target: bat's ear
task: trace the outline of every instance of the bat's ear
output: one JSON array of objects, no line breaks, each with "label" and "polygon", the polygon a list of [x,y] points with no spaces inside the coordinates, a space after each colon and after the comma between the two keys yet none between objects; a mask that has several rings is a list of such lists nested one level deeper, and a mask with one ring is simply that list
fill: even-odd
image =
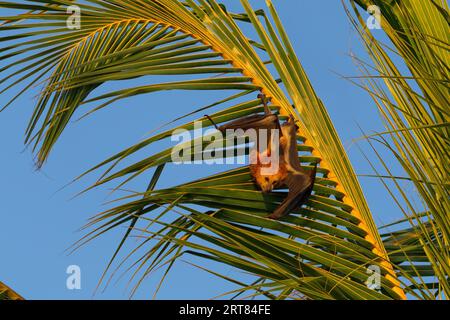
[{"label": "bat's ear", "polygon": [[289,121],[290,122],[294,123],[294,125],[297,131],[299,128],[299,127],[295,122],[295,120],[293,116],[291,115],[290,114]]},{"label": "bat's ear", "polygon": [[261,101],[268,102],[272,100],[272,98],[271,97],[267,97],[265,94],[261,93],[260,92],[257,96],[257,98],[263,100]]}]

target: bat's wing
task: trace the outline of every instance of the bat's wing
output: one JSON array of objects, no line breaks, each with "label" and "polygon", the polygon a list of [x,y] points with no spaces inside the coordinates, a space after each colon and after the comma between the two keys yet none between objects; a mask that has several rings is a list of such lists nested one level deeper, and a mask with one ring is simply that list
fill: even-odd
[{"label": "bat's wing", "polygon": [[[263,104],[264,108],[264,115],[255,114],[257,115],[252,115],[235,120],[219,127],[216,126],[217,129],[224,133],[228,129],[236,130],[239,129],[245,130],[249,129],[253,129],[257,130],[262,129],[280,129],[279,117],[275,114],[273,114],[267,104],[267,100],[264,94],[259,94],[258,96],[261,100]],[[213,123],[212,119],[207,116]]]},{"label": "bat's wing", "polygon": [[277,220],[286,215],[294,209],[299,207],[305,203],[308,199],[311,194],[314,185],[317,167],[317,164],[314,169],[309,172],[305,173],[301,172],[292,172],[288,173],[288,177],[286,178],[285,183],[289,190],[288,196],[272,214],[268,216],[268,218]]},{"label": "bat's wing", "polygon": [[234,129],[232,130],[243,129],[241,130],[253,129],[257,130],[262,129],[268,129],[268,130],[272,129],[279,128],[279,123],[278,116],[274,114],[270,114],[266,115],[252,115],[247,117],[241,118],[221,126],[218,129],[224,133],[227,129]]},{"label": "bat's wing", "polygon": [[[244,130],[244,135],[249,133],[248,130],[253,130],[254,137],[256,144],[256,149],[260,152],[268,148],[270,148],[272,136],[272,130],[279,129],[280,125],[278,115],[269,113],[271,114],[257,115],[253,115],[236,120],[226,124],[219,127],[218,128],[224,135],[228,135],[230,133],[226,130],[232,130],[232,133],[234,136],[239,133],[233,130]],[[264,134],[262,130],[266,130]],[[265,140],[264,144],[261,142]],[[260,141],[264,137],[266,138]],[[252,134],[250,132],[250,137]]]}]

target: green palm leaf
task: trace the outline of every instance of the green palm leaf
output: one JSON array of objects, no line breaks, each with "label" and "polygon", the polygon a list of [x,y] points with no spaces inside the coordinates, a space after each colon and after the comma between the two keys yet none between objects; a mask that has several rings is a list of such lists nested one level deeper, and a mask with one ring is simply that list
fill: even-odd
[{"label": "green palm leaf", "polygon": [[[384,1],[351,1],[355,14],[348,14],[357,29],[373,61],[373,67],[359,61],[360,70],[366,78],[361,86],[370,94],[379,110],[386,128],[385,133],[371,137],[370,142],[376,156],[380,161],[383,170],[387,172],[378,174],[391,180],[393,184],[385,184],[391,194],[397,193],[394,199],[410,223],[409,228],[398,231],[387,239],[388,243],[386,247],[390,256],[399,267],[399,275],[406,278],[413,283],[414,293],[423,298],[448,298],[450,294],[449,278],[450,270],[450,221],[448,213],[450,209],[449,175],[450,161],[450,133],[449,84],[450,80],[449,57],[450,44],[449,13],[448,3],[444,1],[416,1],[408,0],[389,4]],[[382,26],[396,50],[388,47],[366,28],[364,20],[357,9],[356,4],[366,9],[371,3],[380,7]],[[406,176],[399,180],[390,170],[390,165],[385,162],[372,142],[388,149],[403,168]],[[421,203],[417,205],[405,191],[401,180],[411,182],[420,197]]]}]

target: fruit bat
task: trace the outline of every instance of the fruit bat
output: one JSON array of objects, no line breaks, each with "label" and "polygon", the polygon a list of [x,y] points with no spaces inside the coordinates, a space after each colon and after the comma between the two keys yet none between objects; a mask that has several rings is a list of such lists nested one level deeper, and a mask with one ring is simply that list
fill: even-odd
[{"label": "fruit bat", "polygon": [[[214,125],[214,126],[225,135],[227,130],[243,130],[254,129],[256,132],[256,147],[252,150],[256,150],[256,154],[250,164],[250,171],[253,179],[260,189],[265,193],[271,192],[275,188],[281,187],[283,184],[282,182],[287,173],[284,167],[283,154],[278,146],[280,141],[273,141],[272,136],[273,130],[277,130],[278,135],[281,134],[281,128],[278,116],[272,113],[267,105],[267,101],[265,96],[261,94],[257,96],[262,100],[264,108],[264,114],[259,114],[247,116],[233,121],[221,126],[217,126],[209,116],[205,115]],[[277,160],[277,170],[273,173],[268,173],[273,163],[267,163],[267,159],[272,156],[274,152],[278,152],[278,157],[271,157]],[[262,136],[266,138],[266,141],[261,141]]]},{"label": "fruit bat", "polygon": [[[209,116],[205,115],[214,125],[220,132],[225,133],[227,129],[241,130],[253,129],[257,131],[257,162],[250,164],[250,172],[253,179],[263,193],[268,193],[275,189],[285,188],[289,189],[288,196],[280,205],[268,218],[275,219],[279,219],[306,202],[311,194],[315,179],[317,164],[313,170],[305,170],[301,165],[298,156],[297,141],[296,134],[298,129],[292,117],[281,126],[277,115],[272,113],[267,105],[266,97],[262,94],[257,97],[261,99],[264,106],[264,115],[253,115],[241,118],[221,126],[217,126]],[[262,163],[259,159],[263,156],[271,155],[274,151],[278,153],[278,170],[272,174],[267,174],[267,164]],[[267,135],[266,150],[260,150],[259,130],[266,130]],[[280,141],[272,141],[272,130],[279,129],[278,137]]]}]

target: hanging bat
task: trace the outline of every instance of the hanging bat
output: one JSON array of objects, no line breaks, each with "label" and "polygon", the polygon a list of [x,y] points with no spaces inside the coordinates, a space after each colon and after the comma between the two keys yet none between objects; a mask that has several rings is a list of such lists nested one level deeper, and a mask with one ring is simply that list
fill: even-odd
[{"label": "hanging bat", "polygon": [[[286,177],[287,172],[284,166],[283,154],[278,146],[280,141],[272,142],[272,130],[278,130],[278,134],[282,134],[278,116],[272,113],[267,105],[267,101],[264,95],[261,94],[257,96],[262,100],[264,108],[264,114],[253,115],[241,118],[221,126],[217,126],[211,118],[207,115],[206,116],[214,125],[220,131],[225,134],[228,129],[236,130],[241,129],[243,130],[252,129],[256,130],[256,144],[255,148],[256,152],[255,160],[250,165],[250,171],[253,179],[263,193],[267,193],[283,185],[283,181]],[[272,156],[272,152],[278,152],[278,158],[272,157],[272,159],[278,159],[278,166],[274,173],[270,173],[272,164],[262,160]],[[267,140],[262,145],[261,137],[266,137]],[[261,130],[265,130],[264,135],[262,134]]]},{"label": "hanging bat", "polygon": [[[264,95],[261,94],[257,96],[261,99],[264,106],[264,115],[253,115],[236,120],[222,126],[218,127],[210,117],[206,116],[215,126],[219,130],[224,133],[228,129],[252,129],[259,130],[263,129],[269,132],[269,136],[266,146],[269,146],[262,152],[270,155],[273,152],[278,152],[279,163],[277,172],[273,174],[265,174],[265,165],[259,161],[260,154],[258,154],[258,161],[254,164],[250,164],[250,171],[255,183],[259,186],[263,193],[267,193],[279,188],[288,188],[289,192],[287,197],[274,212],[268,218],[275,219],[279,219],[306,202],[311,194],[315,179],[317,165],[312,171],[306,171],[301,165],[298,156],[296,133],[297,128],[292,117],[285,123],[281,126],[277,115],[271,113]],[[272,144],[270,133],[273,129],[279,129],[279,144]]]}]

